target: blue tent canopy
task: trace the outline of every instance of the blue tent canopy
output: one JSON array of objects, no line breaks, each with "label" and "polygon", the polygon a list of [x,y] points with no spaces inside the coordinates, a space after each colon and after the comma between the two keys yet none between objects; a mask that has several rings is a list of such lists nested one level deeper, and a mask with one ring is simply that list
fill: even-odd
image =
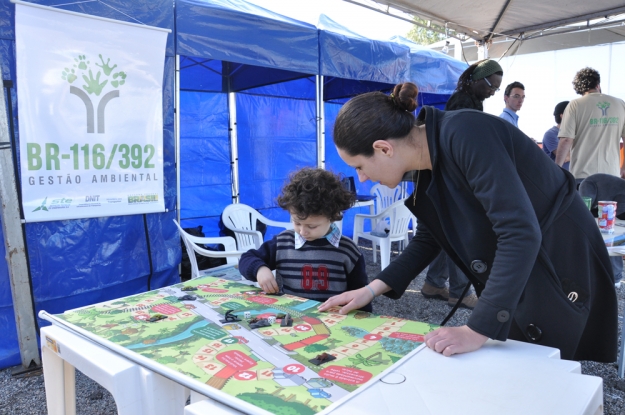
[{"label": "blue tent canopy", "polygon": [[[230,67],[225,74],[231,83],[226,90],[222,88],[222,92],[231,92],[297,78],[297,74],[317,74],[318,64],[318,50],[317,29],[313,26],[272,12],[253,4],[238,0],[179,0],[176,4],[176,41],[177,53],[182,56],[201,58],[230,63]],[[245,65],[253,65],[255,68],[246,68]]]},{"label": "blue tent canopy", "polygon": [[336,101],[341,104],[344,98],[349,98],[359,94],[371,91],[383,91],[390,90],[396,84],[408,80],[410,66],[409,47],[392,42],[367,39],[338,24],[323,14],[319,17],[319,73],[324,76],[324,101]]},{"label": "blue tent canopy", "polygon": [[400,36],[393,36],[390,40],[407,46],[410,50],[410,80],[419,86],[420,93],[436,94],[443,95],[451,95],[456,88],[458,79],[463,72],[467,69],[468,65],[449,56],[438,51],[433,50],[417,44],[407,39]]},{"label": "blue tent canopy", "polygon": [[418,98],[419,106],[426,105],[443,107],[457,86],[457,81],[460,76],[469,65],[450,57],[443,53],[426,48],[400,36],[394,36],[390,40],[410,47],[410,80],[419,87],[419,96]]},{"label": "blue tent canopy", "polygon": [[410,65],[409,50],[407,46],[392,42],[367,39],[341,26],[323,14],[319,17],[319,43],[320,47],[319,68],[321,75],[361,81],[368,81],[381,83],[394,84],[408,80]]}]

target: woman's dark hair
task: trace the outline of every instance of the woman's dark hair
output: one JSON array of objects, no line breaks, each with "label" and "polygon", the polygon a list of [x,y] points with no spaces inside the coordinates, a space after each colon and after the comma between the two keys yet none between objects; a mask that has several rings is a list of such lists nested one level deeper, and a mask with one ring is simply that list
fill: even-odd
[{"label": "woman's dark hair", "polygon": [[384,140],[392,138],[399,139],[408,136],[415,123],[415,117],[413,113],[417,107],[418,87],[412,83],[403,83],[395,86],[390,96],[380,92],[370,92],[355,97],[346,103],[340,110],[335,122],[333,137],[335,145],[352,156],[361,155],[368,157],[373,156],[373,143],[378,140]]},{"label": "woman's dark hair", "polygon": [[589,90],[596,88],[599,83],[600,85],[600,76],[599,72],[592,68],[586,67],[577,72],[572,83],[575,91],[577,94],[582,95]]},{"label": "woman's dark hair", "polygon": [[326,216],[332,222],[342,219],[344,212],[352,206],[355,200],[355,195],[343,186],[339,177],[328,171],[316,168],[304,168],[291,174],[289,183],[284,186],[281,194],[277,199],[278,205],[303,220],[312,215]]},{"label": "woman's dark hair", "polygon": [[561,114],[563,114],[565,110],[569,103],[569,101],[563,101],[559,103],[555,106],[554,113],[553,113],[555,120],[556,124],[561,124],[562,120]]}]

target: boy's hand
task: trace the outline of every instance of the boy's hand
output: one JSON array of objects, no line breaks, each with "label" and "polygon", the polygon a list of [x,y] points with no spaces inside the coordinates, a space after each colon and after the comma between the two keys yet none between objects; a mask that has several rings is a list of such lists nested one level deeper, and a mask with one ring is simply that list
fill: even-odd
[{"label": "boy's hand", "polygon": [[257,275],[257,281],[264,292],[269,293],[275,293],[279,292],[279,288],[275,278],[271,270],[267,267],[263,266],[258,270]]}]

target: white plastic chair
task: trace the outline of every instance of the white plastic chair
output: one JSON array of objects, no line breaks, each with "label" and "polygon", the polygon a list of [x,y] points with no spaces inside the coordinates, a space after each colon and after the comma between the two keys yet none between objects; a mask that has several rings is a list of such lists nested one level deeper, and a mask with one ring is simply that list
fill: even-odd
[{"label": "white plastic chair", "polygon": [[[374,203],[374,215],[378,215],[394,203],[400,200],[404,199],[405,188],[401,184],[394,188],[390,188],[378,183],[373,186],[370,191],[370,195],[375,196]],[[364,222],[358,222],[354,221],[353,233],[354,239],[357,245],[358,235],[364,234],[364,229],[357,226],[364,226]],[[370,222],[371,230],[375,230],[378,220],[372,218]],[[402,244],[402,247],[408,243],[408,235]]]},{"label": "white plastic chair", "polygon": [[[200,276],[197,261],[195,255],[196,252],[201,255],[213,258],[226,258],[227,264],[238,264],[239,257],[246,251],[237,251],[235,239],[229,236],[221,237],[198,237],[185,232],[174,218],[174,222],[178,228],[182,239],[185,245],[191,265],[191,278],[196,278]],[[224,245],[225,251],[214,251],[205,249],[196,244],[219,244]]]},{"label": "white plastic chair", "polygon": [[[396,241],[403,242],[407,241],[409,227],[407,227],[412,217],[410,210],[404,204],[403,199],[394,203],[381,213],[374,215],[356,214],[354,220],[354,231],[353,240],[357,245],[359,238],[369,239],[372,243],[373,253],[373,262],[376,263],[377,250],[377,246],[380,245],[381,269],[386,268],[390,262],[391,243]],[[376,223],[379,221],[388,221],[389,227],[389,233],[385,237],[373,235],[369,232],[364,232],[364,221],[368,219]],[[356,229],[360,230],[357,233]]]},{"label": "white plastic chair", "polygon": [[370,195],[375,196],[375,214],[379,214],[390,206],[394,203],[405,198],[404,192],[405,191],[401,184],[392,189],[388,187],[378,183],[373,186],[370,191]]},{"label": "white plastic chair", "polygon": [[256,229],[258,220],[265,225],[287,229],[293,229],[293,224],[290,222],[278,222],[267,218],[251,207],[244,204],[239,203],[226,206],[222,214],[222,220],[226,228],[234,232],[237,244],[238,250],[246,252],[250,249],[259,249],[264,240],[261,232]]}]

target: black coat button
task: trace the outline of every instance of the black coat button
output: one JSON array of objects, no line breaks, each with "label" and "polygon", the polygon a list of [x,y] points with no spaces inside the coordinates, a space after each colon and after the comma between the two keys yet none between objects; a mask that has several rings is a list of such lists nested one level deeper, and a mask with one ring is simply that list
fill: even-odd
[{"label": "black coat button", "polygon": [[540,328],[533,324],[529,324],[526,329],[526,333],[529,339],[535,342],[539,341],[542,337],[542,331]]},{"label": "black coat button", "polygon": [[485,272],[488,268],[487,264],[483,261],[479,260],[475,260],[471,262],[471,269],[476,273],[480,274]]},{"label": "black coat button", "polygon": [[497,320],[502,323],[504,323],[508,321],[510,316],[508,311],[502,310],[497,313]]}]

